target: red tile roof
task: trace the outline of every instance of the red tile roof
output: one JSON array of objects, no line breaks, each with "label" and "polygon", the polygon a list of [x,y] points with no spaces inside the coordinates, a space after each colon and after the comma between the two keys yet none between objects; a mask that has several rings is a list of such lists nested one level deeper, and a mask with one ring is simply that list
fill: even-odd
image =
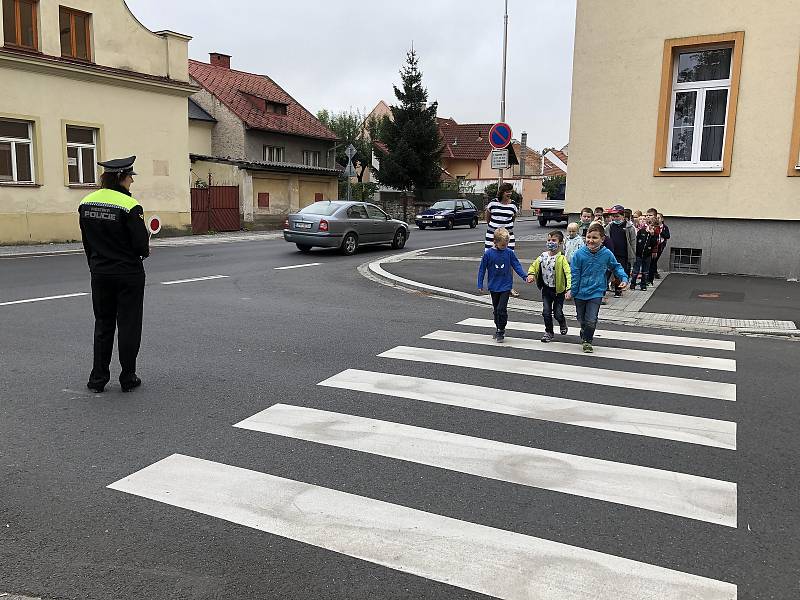
[{"label": "red tile roof", "polygon": [[[223,103],[249,127],[261,130],[335,141],[337,136],[272,80],[268,77],[225,68],[189,59],[189,74],[200,85]],[[247,99],[248,94],[257,98],[287,106],[287,115],[266,112],[258,109],[252,101]]]},{"label": "red tile roof", "polygon": [[[562,175],[566,176],[567,175],[561,168],[557,166],[544,156],[544,168],[543,175],[547,177]],[[564,164],[568,164],[568,156],[560,150],[553,149],[552,151]]]},{"label": "red tile roof", "polygon": [[493,124],[459,124],[451,118],[437,118],[440,133],[444,146],[443,158],[447,158],[471,160],[485,160],[489,155],[492,149],[488,139],[489,132]]}]

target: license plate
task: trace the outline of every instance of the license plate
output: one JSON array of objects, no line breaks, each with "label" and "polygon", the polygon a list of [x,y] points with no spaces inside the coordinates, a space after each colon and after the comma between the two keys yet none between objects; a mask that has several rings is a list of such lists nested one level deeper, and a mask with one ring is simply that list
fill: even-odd
[{"label": "license plate", "polygon": [[295,228],[298,229],[311,229],[312,225],[311,223],[298,222],[296,223],[295,224]]},{"label": "license plate", "polygon": [[423,220],[423,224],[432,224],[432,220]]}]

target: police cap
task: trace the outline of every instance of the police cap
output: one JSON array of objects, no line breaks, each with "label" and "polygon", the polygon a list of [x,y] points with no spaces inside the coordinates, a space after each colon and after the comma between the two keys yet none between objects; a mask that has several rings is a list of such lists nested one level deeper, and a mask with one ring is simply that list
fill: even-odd
[{"label": "police cap", "polygon": [[136,159],[136,156],[126,157],[128,158],[114,159],[96,163],[104,168],[105,172],[114,173],[121,173],[127,175],[136,175],[133,169],[133,165]]}]

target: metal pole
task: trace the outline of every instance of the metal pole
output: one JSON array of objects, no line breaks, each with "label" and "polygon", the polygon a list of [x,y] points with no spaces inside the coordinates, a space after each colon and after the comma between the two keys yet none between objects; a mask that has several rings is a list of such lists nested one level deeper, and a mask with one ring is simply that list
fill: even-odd
[{"label": "metal pole", "polygon": [[[501,122],[505,122],[506,114],[506,83],[507,61],[508,24],[508,0],[505,0],[504,23],[503,48],[502,73],[501,113],[500,114],[500,118]],[[498,172],[499,176],[498,181],[498,188],[503,182],[503,171],[501,168]]]}]

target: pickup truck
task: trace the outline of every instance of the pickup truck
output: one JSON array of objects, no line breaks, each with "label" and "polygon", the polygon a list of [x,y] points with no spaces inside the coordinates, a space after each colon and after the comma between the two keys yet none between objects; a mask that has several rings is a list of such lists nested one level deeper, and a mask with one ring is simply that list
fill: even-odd
[{"label": "pickup truck", "polygon": [[566,184],[561,184],[555,198],[550,198],[532,201],[532,205],[534,216],[538,218],[540,226],[545,227],[549,221],[565,222],[568,221],[568,216],[565,212],[565,192]]}]

